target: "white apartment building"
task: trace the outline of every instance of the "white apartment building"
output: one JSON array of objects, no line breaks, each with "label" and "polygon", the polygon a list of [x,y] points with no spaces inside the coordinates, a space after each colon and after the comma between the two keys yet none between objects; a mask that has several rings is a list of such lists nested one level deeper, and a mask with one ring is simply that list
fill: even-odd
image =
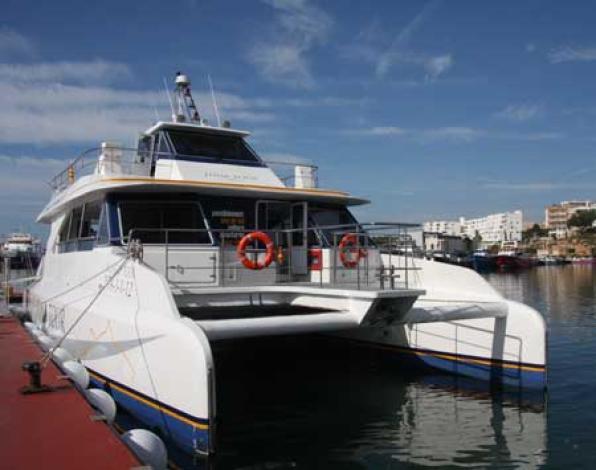
[{"label": "white apartment building", "polygon": [[460,223],[456,221],[430,221],[423,224],[423,231],[429,233],[433,233],[446,235],[453,236],[462,236],[462,228]]},{"label": "white apartment building", "polygon": [[523,215],[521,210],[517,210],[512,212],[498,213],[479,218],[470,219],[460,218],[463,233],[473,239],[477,232],[481,236],[483,245],[488,245],[505,241],[522,241],[523,219]]},{"label": "white apartment building", "polygon": [[423,231],[447,235],[466,236],[473,240],[477,233],[482,239],[482,245],[487,246],[500,243],[504,241],[522,241],[523,219],[523,215],[521,210],[515,210],[517,211],[494,214],[479,218],[467,219],[462,217],[457,221],[430,221],[423,224]]}]

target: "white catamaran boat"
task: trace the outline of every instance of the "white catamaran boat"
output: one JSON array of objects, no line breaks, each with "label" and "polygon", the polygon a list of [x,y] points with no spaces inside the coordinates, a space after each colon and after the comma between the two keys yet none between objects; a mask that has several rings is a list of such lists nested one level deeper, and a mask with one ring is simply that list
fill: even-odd
[{"label": "white catamaran boat", "polygon": [[84,153],[53,180],[54,195],[37,220],[51,226],[45,254],[36,281],[29,290],[26,305],[34,322],[82,362],[89,372],[94,385],[106,389],[121,407],[184,449],[199,452],[215,452],[217,368],[212,355],[212,344],[238,338],[319,332],[374,347],[457,374],[488,380],[508,387],[544,389],[546,382],[546,325],[541,315],[525,305],[506,300],[470,269],[419,259],[395,247],[404,246],[409,226],[397,224],[365,224],[357,222],[347,207],[368,202],[341,192],[317,188],[315,167],[304,165],[292,166],[292,178],[283,178],[281,165],[265,163],[246,143],[248,133],[231,129],[228,122],[212,127],[202,120],[192,99],[188,78],[177,74],[173,122],[159,122],[143,132],[135,150],[105,141],[97,151]]}]

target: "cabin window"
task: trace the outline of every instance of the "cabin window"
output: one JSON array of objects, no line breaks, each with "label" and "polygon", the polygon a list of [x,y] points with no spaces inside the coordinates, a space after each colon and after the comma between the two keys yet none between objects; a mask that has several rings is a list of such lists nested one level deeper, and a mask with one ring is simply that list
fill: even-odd
[{"label": "cabin window", "polygon": [[146,158],[150,155],[151,151],[152,136],[144,136],[139,139],[137,147],[137,153],[139,157],[139,162],[144,162]]},{"label": "cabin window", "polygon": [[70,225],[71,213],[69,212],[64,218],[61,225],[57,239],[56,246],[59,252],[62,251],[61,246],[68,238],[68,234]]},{"label": "cabin window", "polygon": [[238,137],[217,135],[202,133],[195,133],[170,130],[168,133],[173,144],[177,155],[191,157],[196,157],[199,159],[212,160],[222,163],[261,164],[259,159],[242,138]]},{"label": "cabin window", "polygon": [[96,240],[99,226],[99,221],[101,210],[101,203],[97,201],[85,204],[83,211],[83,218],[82,218],[78,250],[89,250],[93,248],[95,240]]},{"label": "cabin window", "polygon": [[110,238],[109,234],[108,215],[104,204],[104,210],[101,211],[100,220],[98,227],[97,240],[97,245],[105,245],[109,244]]},{"label": "cabin window", "polygon": [[119,203],[119,208],[122,240],[127,243],[129,235],[133,238],[139,239],[145,244],[212,244],[211,237],[207,229],[200,205],[195,202],[127,201]]},{"label": "cabin window", "polygon": [[99,201],[94,201],[81,206],[77,207],[70,212],[65,218],[60,229],[58,237],[58,251],[63,253],[66,252],[92,250],[99,230],[99,226],[102,203]]},{"label": "cabin window", "polygon": [[69,230],[67,240],[70,241],[75,240],[79,238],[79,233],[82,216],[82,206],[73,209],[71,214],[71,218]]}]

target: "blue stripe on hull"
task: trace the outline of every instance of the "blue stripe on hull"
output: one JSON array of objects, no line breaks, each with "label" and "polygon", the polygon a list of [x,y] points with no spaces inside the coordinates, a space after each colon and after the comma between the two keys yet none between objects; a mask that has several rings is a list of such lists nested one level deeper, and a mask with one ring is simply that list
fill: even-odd
[{"label": "blue stripe on hull", "polygon": [[209,434],[208,429],[200,428],[162,411],[157,406],[145,403],[146,400],[134,398],[131,393],[127,393],[117,389],[121,387],[106,385],[106,382],[95,378],[92,374],[90,382],[93,386],[105,390],[114,398],[118,406],[122,408],[135,418],[141,422],[149,429],[157,433],[165,440],[173,443],[184,451],[191,454],[196,451],[207,453],[209,449]]},{"label": "blue stripe on hull", "polygon": [[428,354],[421,354],[416,356],[426,364],[431,367],[451,373],[498,384],[506,387],[542,390],[546,388],[546,371],[526,370],[523,366],[519,367],[506,366],[497,364],[479,364],[462,360],[452,359],[448,359]]},{"label": "blue stripe on hull", "polygon": [[348,338],[342,338],[360,346],[399,356],[401,361],[405,361],[412,367],[424,366],[462,376],[480,380],[508,388],[525,389],[536,391],[542,391],[546,389],[547,381],[546,367],[537,365],[501,361],[493,359],[451,354],[437,351],[415,349],[406,347],[387,344],[375,343],[364,340]]}]

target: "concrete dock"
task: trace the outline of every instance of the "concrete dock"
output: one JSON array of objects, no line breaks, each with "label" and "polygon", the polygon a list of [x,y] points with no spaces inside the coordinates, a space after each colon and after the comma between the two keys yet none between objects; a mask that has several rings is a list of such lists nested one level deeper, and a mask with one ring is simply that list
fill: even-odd
[{"label": "concrete dock", "polygon": [[43,383],[55,388],[50,392],[23,395],[19,390],[30,382],[28,374],[22,370],[22,363],[30,361],[38,361],[43,353],[28,332],[15,318],[5,315],[0,317],[0,433],[2,437],[0,444],[1,464],[3,468],[20,468],[27,469],[50,468],[72,469],[76,468],[127,469],[143,466],[139,460],[121,440],[116,432],[105,422],[93,418],[98,414],[69,380],[62,379],[58,368],[50,361],[42,374]]}]

